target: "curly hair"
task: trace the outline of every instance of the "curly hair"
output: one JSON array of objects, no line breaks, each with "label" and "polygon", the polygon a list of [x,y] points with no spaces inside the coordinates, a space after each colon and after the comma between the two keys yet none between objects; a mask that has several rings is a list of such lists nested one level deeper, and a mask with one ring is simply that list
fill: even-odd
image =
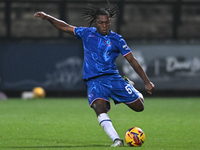
[{"label": "curly hair", "polygon": [[88,22],[90,27],[93,23],[94,23],[96,18],[100,15],[107,15],[111,18],[115,18],[119,13],[119,11],[117,5],[113,5],[111,6],[108,1],[108,7],[104,8],[102,8],[89,4],[88,3],[88,7],[83,7],[82,11],[82,15]]}]

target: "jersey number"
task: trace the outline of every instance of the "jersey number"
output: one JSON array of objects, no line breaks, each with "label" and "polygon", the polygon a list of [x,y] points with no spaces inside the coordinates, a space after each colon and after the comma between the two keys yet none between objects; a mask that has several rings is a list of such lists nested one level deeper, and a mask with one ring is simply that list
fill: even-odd
[{"label": "jersey number", "polygon": [[128,83],[125,87],[126,91],[127,89],[128,94],[132,94],[133,90],[132,86],[129,84]]}]

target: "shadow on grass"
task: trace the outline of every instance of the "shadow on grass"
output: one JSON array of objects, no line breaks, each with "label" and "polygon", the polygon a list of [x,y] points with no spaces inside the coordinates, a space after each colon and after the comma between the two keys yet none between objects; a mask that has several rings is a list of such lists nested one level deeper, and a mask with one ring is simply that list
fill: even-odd
[{"label": "shadow on grass", "polygon": [[35,149],[40,148],[69,148],[84,147],[108,147],[110,146],[102,145],[86,145],[80,146],[82,145],[78,146],[29,146],[19,147],[21,146],[17,147],[8,147],[10,146],[6,147],[0,147],[1,148],[13,148],[17,149],[32,148],[37,148]]}]

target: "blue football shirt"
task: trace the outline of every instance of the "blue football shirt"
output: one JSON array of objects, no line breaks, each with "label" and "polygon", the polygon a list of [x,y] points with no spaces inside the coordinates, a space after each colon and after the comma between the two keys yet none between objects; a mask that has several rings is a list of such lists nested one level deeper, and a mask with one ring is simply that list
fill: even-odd
[{"label": "blue football shirt", "polygon": [[85,27],[75,27],[74,29],[74,33],[76,37],[77,38],[81,38],[82,40],[84,51],[83,73],[83,79],[86,80],[90,79],[90,78],[105,74],[119,73],[119,72],[115,63],[116,58],[118,57],[120,53],[124,56],[125,56],[131,52],[131,51],[124,39],[123,40],[122,36],[110,30],[110,34],[104,36],[97,32],[96,28],[94,27],[89,27],[91,28]]}]

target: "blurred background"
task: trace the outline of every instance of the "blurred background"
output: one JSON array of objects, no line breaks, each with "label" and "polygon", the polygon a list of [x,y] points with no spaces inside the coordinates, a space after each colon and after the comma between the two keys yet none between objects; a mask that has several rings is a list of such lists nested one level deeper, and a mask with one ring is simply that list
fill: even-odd
[{"label": "blurred background", "polygon": [[[47,21],[40,19],[35,19],[34,14],[38,11],[43,11],[57,18],[61,19],[74,26],[88,26],[87,22],[81,17],[81,8],[89,3],[103,7],[107,6],[107,0],[0,0],[0,91],[4,92],[8,97],[19,97],[23,91],[30,91],[35,87],[40,86],[46,90],[47,97],[54,97],[86,96],[86,86],[82,78],[83,49],[81,41],[56,29]],[[115,4],[119,7],[120,15],[112,20],[111,29],[116,32],[122,35],[151,80],[156,86],[155,92],[152,96],[200,96],[200,0],[110,0],[111,4]],[[149,96],[145,91],[144,84],[121,55],[116,62],[121,75],[126,75],[135,82],[135,87],[139,90],[146,96]]]}]

